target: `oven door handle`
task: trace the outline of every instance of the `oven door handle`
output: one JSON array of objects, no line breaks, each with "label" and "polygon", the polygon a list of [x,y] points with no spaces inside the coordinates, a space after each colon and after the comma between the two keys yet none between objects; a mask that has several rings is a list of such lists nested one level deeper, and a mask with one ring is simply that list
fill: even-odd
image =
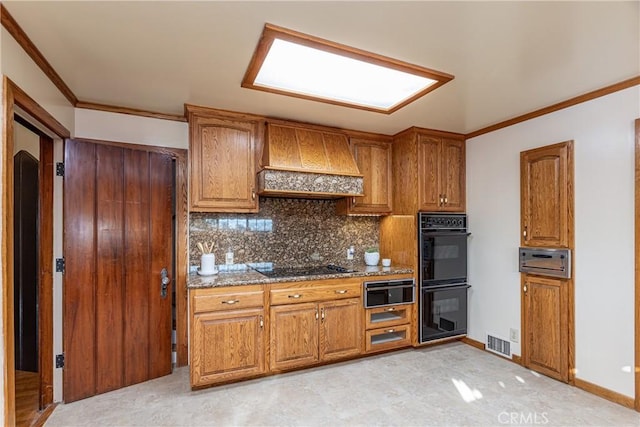
[{"label": "oven door handle", "polygon": [[422,286],[421,289],[422,291],[439,290],[446,288],[454,288],[456,289],[469,288],[472,286],[467,283],[454,283],[452,284],[448,284],[429,286]]},{"label": "oven door handle", "polygon": [[452,229],[449,231],[422,231],[423,236],[427,237],[440,236],[468,236],[472,234],[470,232],[462,231],[458,229]]}]

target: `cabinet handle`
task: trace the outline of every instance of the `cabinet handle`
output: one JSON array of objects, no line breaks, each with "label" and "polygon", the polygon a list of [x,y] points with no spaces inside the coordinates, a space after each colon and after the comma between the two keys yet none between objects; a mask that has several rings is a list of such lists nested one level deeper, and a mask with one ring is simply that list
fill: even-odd
[{"label": "cabinet handle", "polygon": [[264,326],[264,320],[262,315],[260,315],[259,318],[259,322],[260,328],[263,328]]},{"label": "cabinet handle", "polygon": [[526,295],[527,292],[527,287],[528,286],[524,285],[523,290]]},{"label": "cabinet handle", "polygon": [[223,304],[227,304],[231,305],[235,304],[239,302],[239,300],[226,300],[228,301],[224,301],[220,302]]},{"label": "cabinet handle", "polygon": [[444,199],[444,203],[445,205],[448,204],[448,199],[446,195],[445,195]]},{"label": "cabinet handle", "polygon": [[355,205],[356,203],[356,198],[354,197],[352,197],[352,204]]},{"label": "cabinet handle", "polygon": [[526,225],[525,224],[523,232],[523,236],[525,239],[525,241],[528,240],[528,226]]},{"label": "cabinet handle", "polygon": [[389,329],[384,332],[388,333],[392,333],[395,332],[395,329]]},{"label": "cabinet handle", "polygon": [[252,190],[252,200],[255,200],[256,196],[256,194],[255,190]]},{"label": "cabinet handle", "polygon": [[324,321],[325,317],[325,312],[324,308],[321,308],[321,321]]},{"label": "cabinet handle", "polygon": [[395,311],[395,308],[392,307],[390,308],[385,309],[386,312],[391,312]]},{"label": "cabinet handle", "polygon": [[298,299],[302,297],[302,294],[295,294],[293,295],[288,295],[288,298],[294,299]]},{"label": "cabinet handle", "polygon": [[442,206],[444,202],[444,198],[442,194],[439,195],[440,202],[440,206]]},{"label": "cabinet handle", "polygon": [[335,293],[338,294],[345,294],[349,291],[345,290],[336,290]]},{"label": "cabinet handle", "polygon": [[319,316],[317,308],[315,314],[315,319],[318,320]]}]

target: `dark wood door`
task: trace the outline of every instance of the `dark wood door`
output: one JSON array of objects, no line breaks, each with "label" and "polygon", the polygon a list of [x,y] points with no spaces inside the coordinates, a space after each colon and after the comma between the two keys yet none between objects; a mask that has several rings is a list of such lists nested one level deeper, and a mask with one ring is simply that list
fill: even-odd
[{"label": "dark wood door", "polygon": [[39,275],[38,256],[38,236],[39,164],[38,160],[26,151],[20,151],[14,157],[14,299],[15,369],[25,371],[38,372],[39,353],[38,344],[38,279]]},{"label": "dark wood door", "polygon": [[572,142],[565,142],[527,151],[521,153],[521,209],[522,223],[521,242],[523,246],[569,247],[570,220],[569,214],[572,209],[569,205],[569,193],[572,182],[571,150]]},{"label": "dark wood door", "polygon": [[173,183],[172,160],[169,155],[83,141],[67,140],[65,147],[64,216],[64,250],[66,265],[64,280],[64,401],[69,402],[171,373],[172,290],[170,284],[163,294],[161,273],[164,268],[172,278],[172,199]]},{"label": "dark wood door", "polygon": [[545,278],[529,275],[523,275],[523,314],[525,325],[525,333],[524,338],[526,351],[524,353],[524,366],[537,371],[564,382],[569,382],[569,364],[568,339],[569,325],[568,294],[569,282],[565,280]]}]

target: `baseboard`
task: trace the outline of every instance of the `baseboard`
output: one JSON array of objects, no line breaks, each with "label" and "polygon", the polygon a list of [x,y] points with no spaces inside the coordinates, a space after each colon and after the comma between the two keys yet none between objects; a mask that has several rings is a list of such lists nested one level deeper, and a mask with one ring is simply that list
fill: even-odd
[{"label": "baseboard", "polygon": [[473,347],[477,348],[481,350],[485,350],[485,344],[479,341],[472,339],[467,336],[464,337],[460,339],[460,341]]},{"label": "baseboard", "polygon": [[613,391],[589,382],[576,378],[575,377],[574,382],[576,387],[595,395],[610,401],[621,405],[634,410],[635,405],[634,398],[626,396],[617,392]]}]

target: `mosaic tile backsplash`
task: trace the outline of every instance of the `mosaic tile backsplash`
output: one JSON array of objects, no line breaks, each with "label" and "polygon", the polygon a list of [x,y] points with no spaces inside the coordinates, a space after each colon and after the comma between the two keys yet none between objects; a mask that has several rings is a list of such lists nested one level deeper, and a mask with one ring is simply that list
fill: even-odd
[{"label": "mosaic tile backsplash", "polygon": [[234,253],[234,263],[273,262],[278,265],[297,266],[320,265],[333,263],[347,266],[346,251],[352,244],[355,248],[355,261],[362,264],[364,249],[379,245],[379,217],[342,216],[335,213],[336,200],[322,200],[275,198],[260,198],[260,212],[255,214],[208,213],[190,213],[190,265],[199,265],[201,253],[197,246],[198,242],[213,242],[216,264],[224,263],[226,251],[230,248]]}]

